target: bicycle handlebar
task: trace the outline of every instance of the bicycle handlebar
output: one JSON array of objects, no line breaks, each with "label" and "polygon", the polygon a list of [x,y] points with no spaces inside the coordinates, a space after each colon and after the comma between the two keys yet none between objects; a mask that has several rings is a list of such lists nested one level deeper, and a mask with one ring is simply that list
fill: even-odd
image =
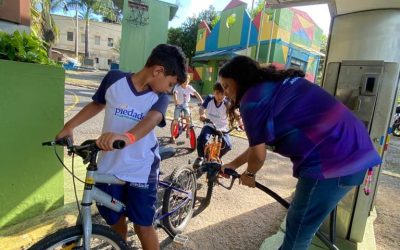
[{"label": "bicycle handlebar", "polygon": [[238,126],[233,127],[231,128],[227,131],[221,131],[217,129],[215,124],[208,118],[204,118],[206,119],[202,122],[207,125],[211,125],[210,128],[212,128],[216,134],[221,134],[219,135],[228,134],[234,130],[242,131],[241,130]]},{"label": "bicycle handlebar", "polygon": [[[96,141],[97,140],[88,140],[84,142],[80,145],[73,145],[73,143],[71,137],[65,137],[63,138],[57,139],[53,141],[49,141],[45,142],[42,143],[42,146],[55,146],[53,145],[63,146],[67,147],[69,151],[77,152],[84,149],[88,149],[90,151],[98,151],[102,150],[97,146]],[[124,148],[126,144],[125,141],[121,140],[117,140],[113,142],[113,148],[116,149],[120,149]]]}]

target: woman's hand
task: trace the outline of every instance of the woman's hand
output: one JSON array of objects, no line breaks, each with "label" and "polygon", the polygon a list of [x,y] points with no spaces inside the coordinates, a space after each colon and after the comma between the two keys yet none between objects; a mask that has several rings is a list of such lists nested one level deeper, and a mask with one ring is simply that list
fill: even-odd
[{"label": "woman's hand", "polygon": [[243,173],[240,178],[239,180],[239,184],[241,184],[247,186],[251,188],[254,188],[255,186],[255,174],[254,176],[250,176],[245,173]]},{"label": "woman's hand", "polygon": [[126,145],[130,144],[130,140],[126,135],[113,133],[112,132],[109,132],[102,134],[96,141],[97,146],[104,151],[110,151],[114,150],[113,145],[113,143],[117,140],[121,140],[125,141]]}]

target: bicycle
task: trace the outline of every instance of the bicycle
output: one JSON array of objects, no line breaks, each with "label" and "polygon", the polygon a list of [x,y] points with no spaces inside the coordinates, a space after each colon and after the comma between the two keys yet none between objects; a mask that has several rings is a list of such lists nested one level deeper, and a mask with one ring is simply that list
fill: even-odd
[{"label": "bicycle", "polygon": [[204,201],[204,205],[208,206],[211,200],[212,195],[213,191],[215,185],[218,184],[224,187],[226,186],[218,181],[218,177],[219,169],[214,167],[210,167],[212,163],[222,164],[222,161],[220,157],[220,153],[222,148],[222,141],[223,135],[229,134],[234,130],[240,131],[239,127],[233,127],[226,131],[222,131],[217,129],[215,125],[210,119],[206,118],[204,121],[205,126],[209,126],[213,131],[213,133],[208,140],[205,146],[204,151],[204,159],[199,163],[200,167],[193,166],[197,180],[199,180],[204,173],[206,173],[207,187],[206,196]]},{"label": "bicycle", "polygon": [[[100,150],[96,145],[95,140],[88,140],[78,146],[73,144],[70,138],[64,138],[55,141],[51,141],[42,143],[43,146],[54,146],[54,150],[57,157],[61,163],[70,173],[73,176],[75,192],[75,178],[85,184],[80,208],[77,200],[79,215],[75,226],[65,228],[45,237],[30,248],[32,250],[55,249],[128,249],[126,243],[117,233],[107,226],[96,224],[92,224],[91,207],[93,201],[101,204],[117,212],[125,209],[125,205],[121,202],[96,187],[95,184],[100,183],[124,185],[126,183],[112,175],[97,173],[97,155]],[[170,176],[168,181],[158,181],[158,187],[164,190],[162,201],[157,199],[157,204],[155,217],[153,225],[156,227],[160,227],[172,238],[179,240],[185,240],[180,234],[188,224],[193,214],[196,186],[196,180],[191,168],[183,166],[175,169]],[[84,182],[74,175],[73,164],[72,167],[72,172],[65,166],[56,150],[56,146],[65,146],[72,157],[76,154],[83,159],[84,164],[88,164]],[[163,158],[172,156],[175,152],[173,148],[164,149],[160,150],[160,156]],[[125,145],[125,141],[115,141],[113,145],[114,149],[122,149]],[[157,197],[161,196],[160,189],[157,194]]]},{"label": "bicycle", "polygon": [[178,119],[178,123],[174,124],[174,120],[171,121],[171,126],[175,125],[174,126],[172,130],[173,131],[172,135],[174,139],[176,139],[181,135],[183,131],[186,131],[186,137],[189,138],[190,146],[190,148],[193,152],[196,148],[197,144],[197,140],[194,128],[192,121],[191,112],[190,114],[189,123],[188,121],[184,122],[185,118],[184,115],[184,111],[182,110]]}]

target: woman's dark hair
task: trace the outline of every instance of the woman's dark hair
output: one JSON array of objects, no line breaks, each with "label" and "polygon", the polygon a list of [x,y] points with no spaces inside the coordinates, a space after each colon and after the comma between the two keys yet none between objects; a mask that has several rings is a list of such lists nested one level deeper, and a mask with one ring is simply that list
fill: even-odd
[{"label": "woman's dark hair", "polygon": [[221,92],[220,93],[224,94],[224,89],[221,83],[217,82],[214,84],[213,91]]},{"label": "woman's dark hair", "polygon": [[146,62],[145,67],[150,67],[155,65],[159,65],[164,67],[166,76],[177,76],[178,83],[183,83],[187,80],[186,67],[186,58],[184,53],[180,47],[172,45],[164,44],[160,44],[154,48],[151,53]]},{"label": "woman's dark hair", "polygon": [[236,95],[235,100],[231,100],[231,105],[228,111],[229,121],[232,126],[235,111],[239,106],[240,100],[248,89],[255,85],[264,83],[268,81],[278,83],[289,77],[304,77],[305,75],[303,71],[295,69],[290,69],[278,70],[275,66],[271,65],[264,67],[260,66],[260,64],[252,59],[246,56],[236,56],[223,65],[219,72],[219,76],[225,78],[229,78],[235,81],[237,85],[237,91]]}]

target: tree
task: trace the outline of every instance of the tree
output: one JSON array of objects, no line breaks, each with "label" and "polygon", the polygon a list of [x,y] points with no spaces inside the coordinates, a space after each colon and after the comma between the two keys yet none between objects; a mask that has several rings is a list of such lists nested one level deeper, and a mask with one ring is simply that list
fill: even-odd
[{"label": "tree", "polygon": [[80,15],[85,21],[85,58],[90,58],[89,49],[89,24],[90,18],[94,15],[92,14],[97,14],[107,18],[108,20],[115,21],[116,19],[116,8],[112,0],[68,0],[64,1],[66,5],[69,9],[74,9],[78,8]]},{"label": "tree", "polygon": [[191,58],[195,55],[195,50],[197,38],[197,34],[198,26],[203,19],[211,28],[215,25],[219,17],[219,15],[215,9],[211,4],[208,9],[203,11],[199,13],[198,17],[194,16],[187,18],[181,27],[175,28],[170,28],[168,31],[168,38],[167,43],[175,45],[180,46],[191,63]]},{"label": "tree", "polygon": [[42,39],[45,43],[46,48],[49,56],[52,47],[58,39],[59,35],[59,31],[57,26],[56,26],[55,22],[50,13],[61,6],[63,1],[61,0],[31,0],[31,6],[32,20],[31,29],[34,34]]},{"label": "tree", "polygon": [[321,40],[321,47],[320,52],[324,54],[325,54],[325,56],[321,56],[320,61],[318,66],[317,75],[317,83],[320,84],[322,83],[322,78],[323,78],[325,62],[327,50],[327,42],[328,38],[323,33]]}]

